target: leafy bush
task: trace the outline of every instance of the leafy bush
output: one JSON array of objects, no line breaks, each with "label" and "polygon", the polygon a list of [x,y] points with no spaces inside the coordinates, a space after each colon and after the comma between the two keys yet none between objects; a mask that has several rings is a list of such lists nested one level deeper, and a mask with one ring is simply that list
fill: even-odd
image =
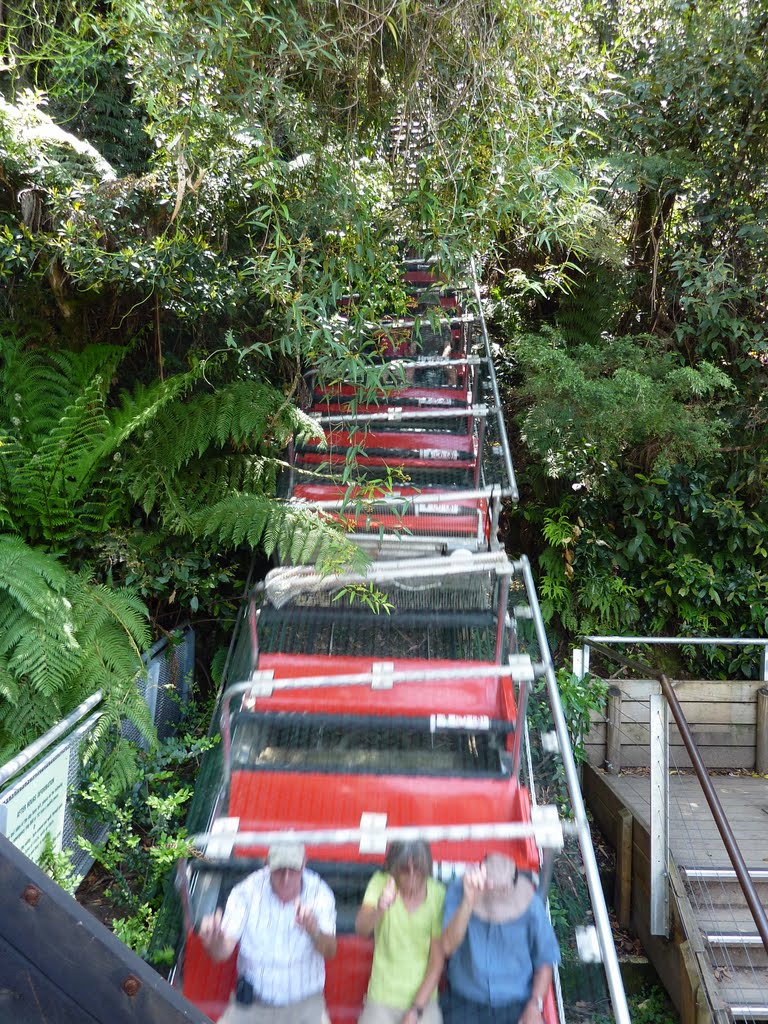
[{"label": "leafy bush", "polygon": [[[82,838],[77,840],[110,879],[105,892],[115,914],[113,925],[116,934],[140,955],[147,955],[156,917],[162,902],[165,885],[178,859],[187,856],[192,849],[184,824],[201,756],[217,742],[206,737],[207,714],[194,706],[187,713],[185,731],[159,744],[156,750],[149,753],[139,752],[140,778],[128,792],[116,793],[102,776],[92,775],[78,795],[76,802],[77,814],[91,827],[101,825],[109,831],[101,843],[92,843]],[[155,962],[163,961],[168,956],[168,950],[160,950],[154,956]]]}]

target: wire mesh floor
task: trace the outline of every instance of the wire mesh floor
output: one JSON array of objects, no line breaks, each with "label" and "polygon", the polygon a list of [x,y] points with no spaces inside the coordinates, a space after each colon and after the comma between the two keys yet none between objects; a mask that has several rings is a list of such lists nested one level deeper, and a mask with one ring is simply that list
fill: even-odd
[{"label": "wire mesh floor", "polygon": [[481,731],[440,726],[431,719],[409,718],[368,718],[349,715],[261,714],[244,712],[238,715],[233,746],[234,767],[249,769],[292,769],[298,771],[332,771],[447,775],[482,774],[497,776],[509,774],[509,758],[504,745],[511,726],[500,723]]}]

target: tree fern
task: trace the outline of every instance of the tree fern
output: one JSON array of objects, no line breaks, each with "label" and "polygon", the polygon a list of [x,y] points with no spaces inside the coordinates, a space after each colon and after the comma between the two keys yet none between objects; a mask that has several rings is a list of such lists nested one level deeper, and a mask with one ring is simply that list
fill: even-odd
[{"label": "tree fern", "polygon": [[323,437],[318,424],[293,406],[279,389],[248,377],[217,385],[215,364],[192,370],[118,396],[111,395],[113,375],[122,353],[107,346],[91,346],[76,354],[26,349],[22,340],[3,338],[1,359],[14,391],[0,400],[0,521],[17,535],[0,537],[0,745],[23,745],[97,689],[104,693],[103,714],[88,747],[93,755],[99,748],[122,778],[130,777],[129,752],[113,738],[126,717],[151,741],[154,727],[134,681],[143,668],[140,655],[150,645],[146,609],[130,591],[106,587],[87,570],[75,575],[53,557],[58,552],[99,550],[111,533],[141,522],[138,506],[167,532],[215,541],[221,546],[258,548],[292,562],[313,560],[330,571],[347,562],[360,568],[365,557],[345,536],[343,527],[327,517],[276,500],[275,493],[283,452],[291,438]]},{"label": "tree fern", "polygon": [[143,669],[141,654],[150,645],[145,610],[140,601],[128,591],[115,591],[95,583],[87,571],[73,575],[49,554],[31,548],[16,536],[0,536],[0,749],[12,753],[33,740],[86,697],[99,689],[104,693],[102,730],[128,716],[149,740],[153,740],[154,732],[148,708],[137,690],[136,677]]}]

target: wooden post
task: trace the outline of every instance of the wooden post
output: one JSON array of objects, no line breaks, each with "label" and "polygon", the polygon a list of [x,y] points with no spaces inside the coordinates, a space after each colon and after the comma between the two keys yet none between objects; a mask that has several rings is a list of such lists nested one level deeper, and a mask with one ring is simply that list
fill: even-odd
[{"label": "wooden post", "polygon": [[684,941],[679,945],[680,969],[680,1012],[681,1024],[696,1024],[696,1017],[697,1013],[696,1002],[699,986],[698,970],[695,956],[688,941]]},{"label": "wooden post", "polygon": [[762,687],[757,692],[756,698],[757,702],[756,733],[756,773],[761,774],[768,774],[768,687]]},{"label": "wooden post", "polygon": [[616,860],[616,871],[614,904],[619,925],[623,928],[629,928],[631,921],[632,868],[633,854],[633,814],[626,808],[620,808],[617,813]]},{"label": "wooden post", "polygon": [[609,688],[607,699],[606,742],[605,770],[612,774],[618,774],[621,769],[621,722],[622,692],[620,688],[614,685]]}]

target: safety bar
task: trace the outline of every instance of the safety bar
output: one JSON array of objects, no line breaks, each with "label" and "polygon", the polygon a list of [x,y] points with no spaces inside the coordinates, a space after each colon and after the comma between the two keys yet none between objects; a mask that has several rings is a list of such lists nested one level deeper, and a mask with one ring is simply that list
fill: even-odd
[{"label": "safety bar", "polygon": [[408,587],[415,587],[419,582],[450,577],[494,573],[500,577],[511,576],[515,570],[503,552],[471,552],[458,551],[448,557],[440,555],[433,558],[384,561],[372,563],[364,574],[353,573],[334,575],[321,575],[311,566],[282,567],[269,572],[259,588],[263,590],[266,599],[275,607],[279,608],[293,598],[308,591],[325,592],[350,586],[385,583],[401,584]]},{"label": "safety bar", "polygon": [[490,409],[485,403],[458,408],[446,408],[442,407],[431,409],[423,408],[415,409],[399,406],[394,406],[387,411],[375,413],[363,413],[359,414],[353,411],[346,413],[326,415],[317,412],[309,414],[311,418],[321,425],[339,423],[346,423],[352,420],[359,423],[383,421],[402,420],[411,421],[439,419],[443,420],[472,418],[483,419],[491,413],[496,413],[498,409]]},{"label": "safety bar", "polygon": [[[203,853],[209,843],[219,844],[225,841],[233,847],[254,846],[266,846],[288,840],[316,846],[340,846],[357,844],[362,852],[383,852],[387,844],[394,842],[408,842],[421,839],[428,842],[506,840],[534,838],[539,848],[562,849],[564,835],[575,836],[578,830],[574,823],[560,820],[556,807],[544,805],[534,809],[531,822],[479,823],[473,824],[385,827],[377,828],[373,822],[368,828],[328,829],[310,829],[246,832],[228,831],[204,832],[191,837],[192,844]],[[209,862],[229,861],[229,857],[205,856]]]},{"label": "safety bar", "polygon": [[434,318],[425,317],[411,318],[403,318],[394,320],[378,321],[365,321],[364,326],[369,330],[383,332],[390,328],[413,327],[417,324],[431,326],[435,324],[443,325],[464,324],[473,324],[477,318],[472,314],[465,313],[454,316],[447,316],[441,315]]},{"label": "safety bar", "polygon": [[490,362],[489,357],[469,356],[455,359],[441,356],[442,357],[427,357],[415,360],[407,360],[396,358],[388,361],[388,366],[409,369],[449,368],[467,366],[477,366]]},{"label": "safety bar", "polygon": [[437,575],[470,575],[494,571],[497,575],[510,575],[522,570],[522,563],[512,563],[503,551],[472,554],[459,553],[449,558],[440,556],[418,559],[396,560],[372,563],[364,574],[355,573],[321,576],[313,566],[295,566],[279,567],[268,572],[263,585],[265,590],[269,589],[270,582],[278,578],[310,583],[320,580],[330,589],[359,583],[397,581],[398,577],[403,577],[411,584],[421,578]]},{"label": "safety bar", "polygon": [[[313,508],[328,509],[353,509],[359,504],[363,509],[380,505],[405,506],[423,504],[437,504],[462,505],[468,501],[481,500],[492,500],[499,497],[501,489],[497,484],[489,487],[470,489],[443,490],[432,492],[425,489],[416,494],[410,495],[399,494],[396,489],[389,493],[377,495],[362,494],[358,495],[351,494],[347,497],[308,502]],[[291,498],[295,503],[306,499]]]},{"label": "safety bar", "polygon": [[[436,682],[460,679],[478,679],[511,677],[523,684],[533,680],[543,671],[542,666],[533,664],[526,655],[511,655],[506,665],[473,665],[469,663],[459,668],[449,668],[394,671],[392,662],[380,662],[376,670],[370,672],[283,678],[276,678],[269,672],[256,671],[250,680],[234,684],[226,689],[221,699],[220,722],[224,783],[228,787],[231,777],[231,703],[235,697],[246,694],[256,697],[270,697],[274,691],[310,689],[334,686],[362,686],[383,689],[395,684]],[[516,735],[522,732],[519,706],[515,729]]]}]

